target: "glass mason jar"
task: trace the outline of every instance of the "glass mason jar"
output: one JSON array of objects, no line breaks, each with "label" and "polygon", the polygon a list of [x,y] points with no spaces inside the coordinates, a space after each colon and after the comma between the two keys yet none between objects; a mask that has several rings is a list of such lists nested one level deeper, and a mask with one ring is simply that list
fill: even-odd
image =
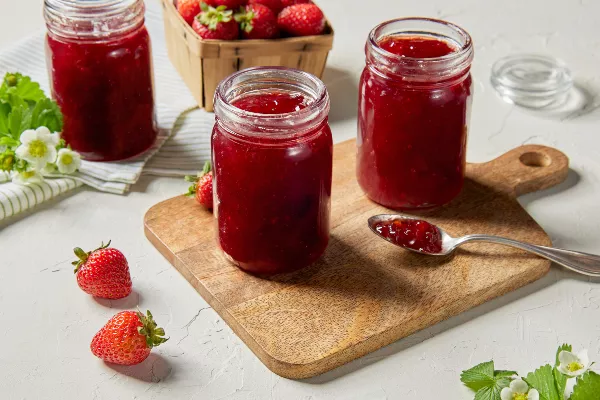
[{"label": "glass mason jar", "polygon": [[214,209],[217,225],[217,240],[227,258],[242,269],[255,274],[272,274],[292,271],[309,265],[323,254],[329,239],[330,205],[332,177],[332,156],[333,146],[331,132],[328,124],[329,96],[323,83],[313,75],[294,69],[274,67],[259,67],[244,70],[234,74],[222,81],[216,90],[214,106],[216,121],[212,135]]},{"label": "glass mason jar", "polygon": [[472,83],[470,68],[473,57],[473,43],[467,32],[457,26],[444,21],[420,18],[406,18],[383,23],[372,30],[366,44],[366,66],[360,79],[357,146],[357,179],[362,189],[370,199],[391,209],[410,210],[435,208],[452,200],[462,189],[464,179],[467,136],[472,98]]},{"label": "glass mason jar", "polygon": [[70,146],[88,160],[97,161],[107,161],[127,159],[143,152],[152,146],[158,134],[155,117],[150,38],[144,24],[144,0],[97,0],[93,1],[45,0],[44,14],[48,30],[46,44],[47,66],[49,71],[52,95],[59,105],[64,116],[64,124],[62,136]]}]

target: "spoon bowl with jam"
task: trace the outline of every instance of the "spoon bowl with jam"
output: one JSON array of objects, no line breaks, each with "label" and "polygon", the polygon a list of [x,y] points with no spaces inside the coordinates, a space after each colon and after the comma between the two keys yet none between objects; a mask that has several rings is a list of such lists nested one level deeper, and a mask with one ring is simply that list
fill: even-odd
[{"label": "spoon bowl with jam", "polygon": [[486,242],[504,245],[524,250],[554,262],[576,272],[590,276],[600,276],[600,256],[586,253],[531,244],[503,237],[481,234],[473,234],[455,238],[446,233],[443,229],[422,219],[396,214],[379,214],[368,219],[368,227],[379,237],[395,245],[421,254],[443,256],[451,254],[457,247],[470,242]]}]

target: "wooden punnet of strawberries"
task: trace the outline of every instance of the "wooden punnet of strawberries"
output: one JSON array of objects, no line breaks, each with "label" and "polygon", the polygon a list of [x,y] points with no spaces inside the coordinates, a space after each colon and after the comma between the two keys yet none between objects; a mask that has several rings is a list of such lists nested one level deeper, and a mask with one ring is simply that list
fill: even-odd
[{"label": "wooden punnet of strawberries", "polygon": [[228,40],[249,39],[273,39],[281,37],[286,37],[320,35],[324,32],[326,25],[326,19],[321,9],[309,0],[176,0],[176,6],[178,11],[183,18],[202,39]]}]

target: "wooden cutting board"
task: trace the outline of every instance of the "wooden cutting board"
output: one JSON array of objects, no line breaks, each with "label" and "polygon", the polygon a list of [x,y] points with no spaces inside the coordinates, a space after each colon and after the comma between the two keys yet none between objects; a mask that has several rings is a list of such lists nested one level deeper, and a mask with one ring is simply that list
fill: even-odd
[{"label": "wooden cutting board", "polygon": [[[145,215],[145,235],[231,327],[269,369],[281,376],[295,379],[310,377],[330,370],[420,330],[536,280],[549,272],[550,262],[507,247],[478,243],[466,245],[450,257],[428,257],[400,249],[376,237],[367,226],[367,217],[389,211],[365,198],[355,179],[355,141],[336,144],[334,151],[331,240],[328,248],[321,260],[306,269],[266,280],[245,273],[228,263],[220,254],[214,240],[214,223],[212,214],[200,208],[193,199],[181,196],[156,204]],[[427,218],[454,235],[481,233],[500,235],[541,245],[551,245],[550,238],[516,201],[518,195],[551,187],[563,181],[568,174],[568,158],[557,150],[542,146],[528,145],[517,148],[490,162],[468,165],[466,187],[457,199],[441,210],[427,214]]]}]

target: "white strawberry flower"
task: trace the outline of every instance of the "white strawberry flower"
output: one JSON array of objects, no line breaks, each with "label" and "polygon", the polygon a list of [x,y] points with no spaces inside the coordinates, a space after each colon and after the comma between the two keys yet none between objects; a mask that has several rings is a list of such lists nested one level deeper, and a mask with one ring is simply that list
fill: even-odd
[{"label": "white strawberry flower", "polygon": [[511,381],[510,386],[502,389],[501,393],[501,400],[539,400],[539,392],[535,389],[529,389],[529,385],[520,378],[518,378]]},{"label": "white strawberry flower", "polygon": [[16,184],[23,185],[34,183],[39,183],[43,181],[43,177],[40,172],[34,169],[30,169],[23,172],[16,172],[16,171],[12,173],[12,182]]},{"label": "white strawberry flower", "polygon": [[26,130],[21,134],[20,139],[21,144],[15,151],[17,157],[26,161],[33,166],[34,170],[40,170],[45,167],[47,163],[52,163],[56,160],[57,154],[56,146],[58,145],[60,139],[58,133],[51,133],[47,127],[40,127],[35,130]]},{"label": "white strawberry flower", "polygon": [[71,174],[78,170],[81,164],[81,158],[80,154],[74,151],[67,148],[63,148],[58,151],[58,155],[56,161],[56,165],[60,173],[65,174]]},{"label": "white strawberry flower", "polygon": [[560,365],[557,368],[561,373],[571,377],[579,376],[586,372],[590,368],[590,363],[587,350],[585,349],[577,354],[564,350],[559,353],[558,357]]}]

